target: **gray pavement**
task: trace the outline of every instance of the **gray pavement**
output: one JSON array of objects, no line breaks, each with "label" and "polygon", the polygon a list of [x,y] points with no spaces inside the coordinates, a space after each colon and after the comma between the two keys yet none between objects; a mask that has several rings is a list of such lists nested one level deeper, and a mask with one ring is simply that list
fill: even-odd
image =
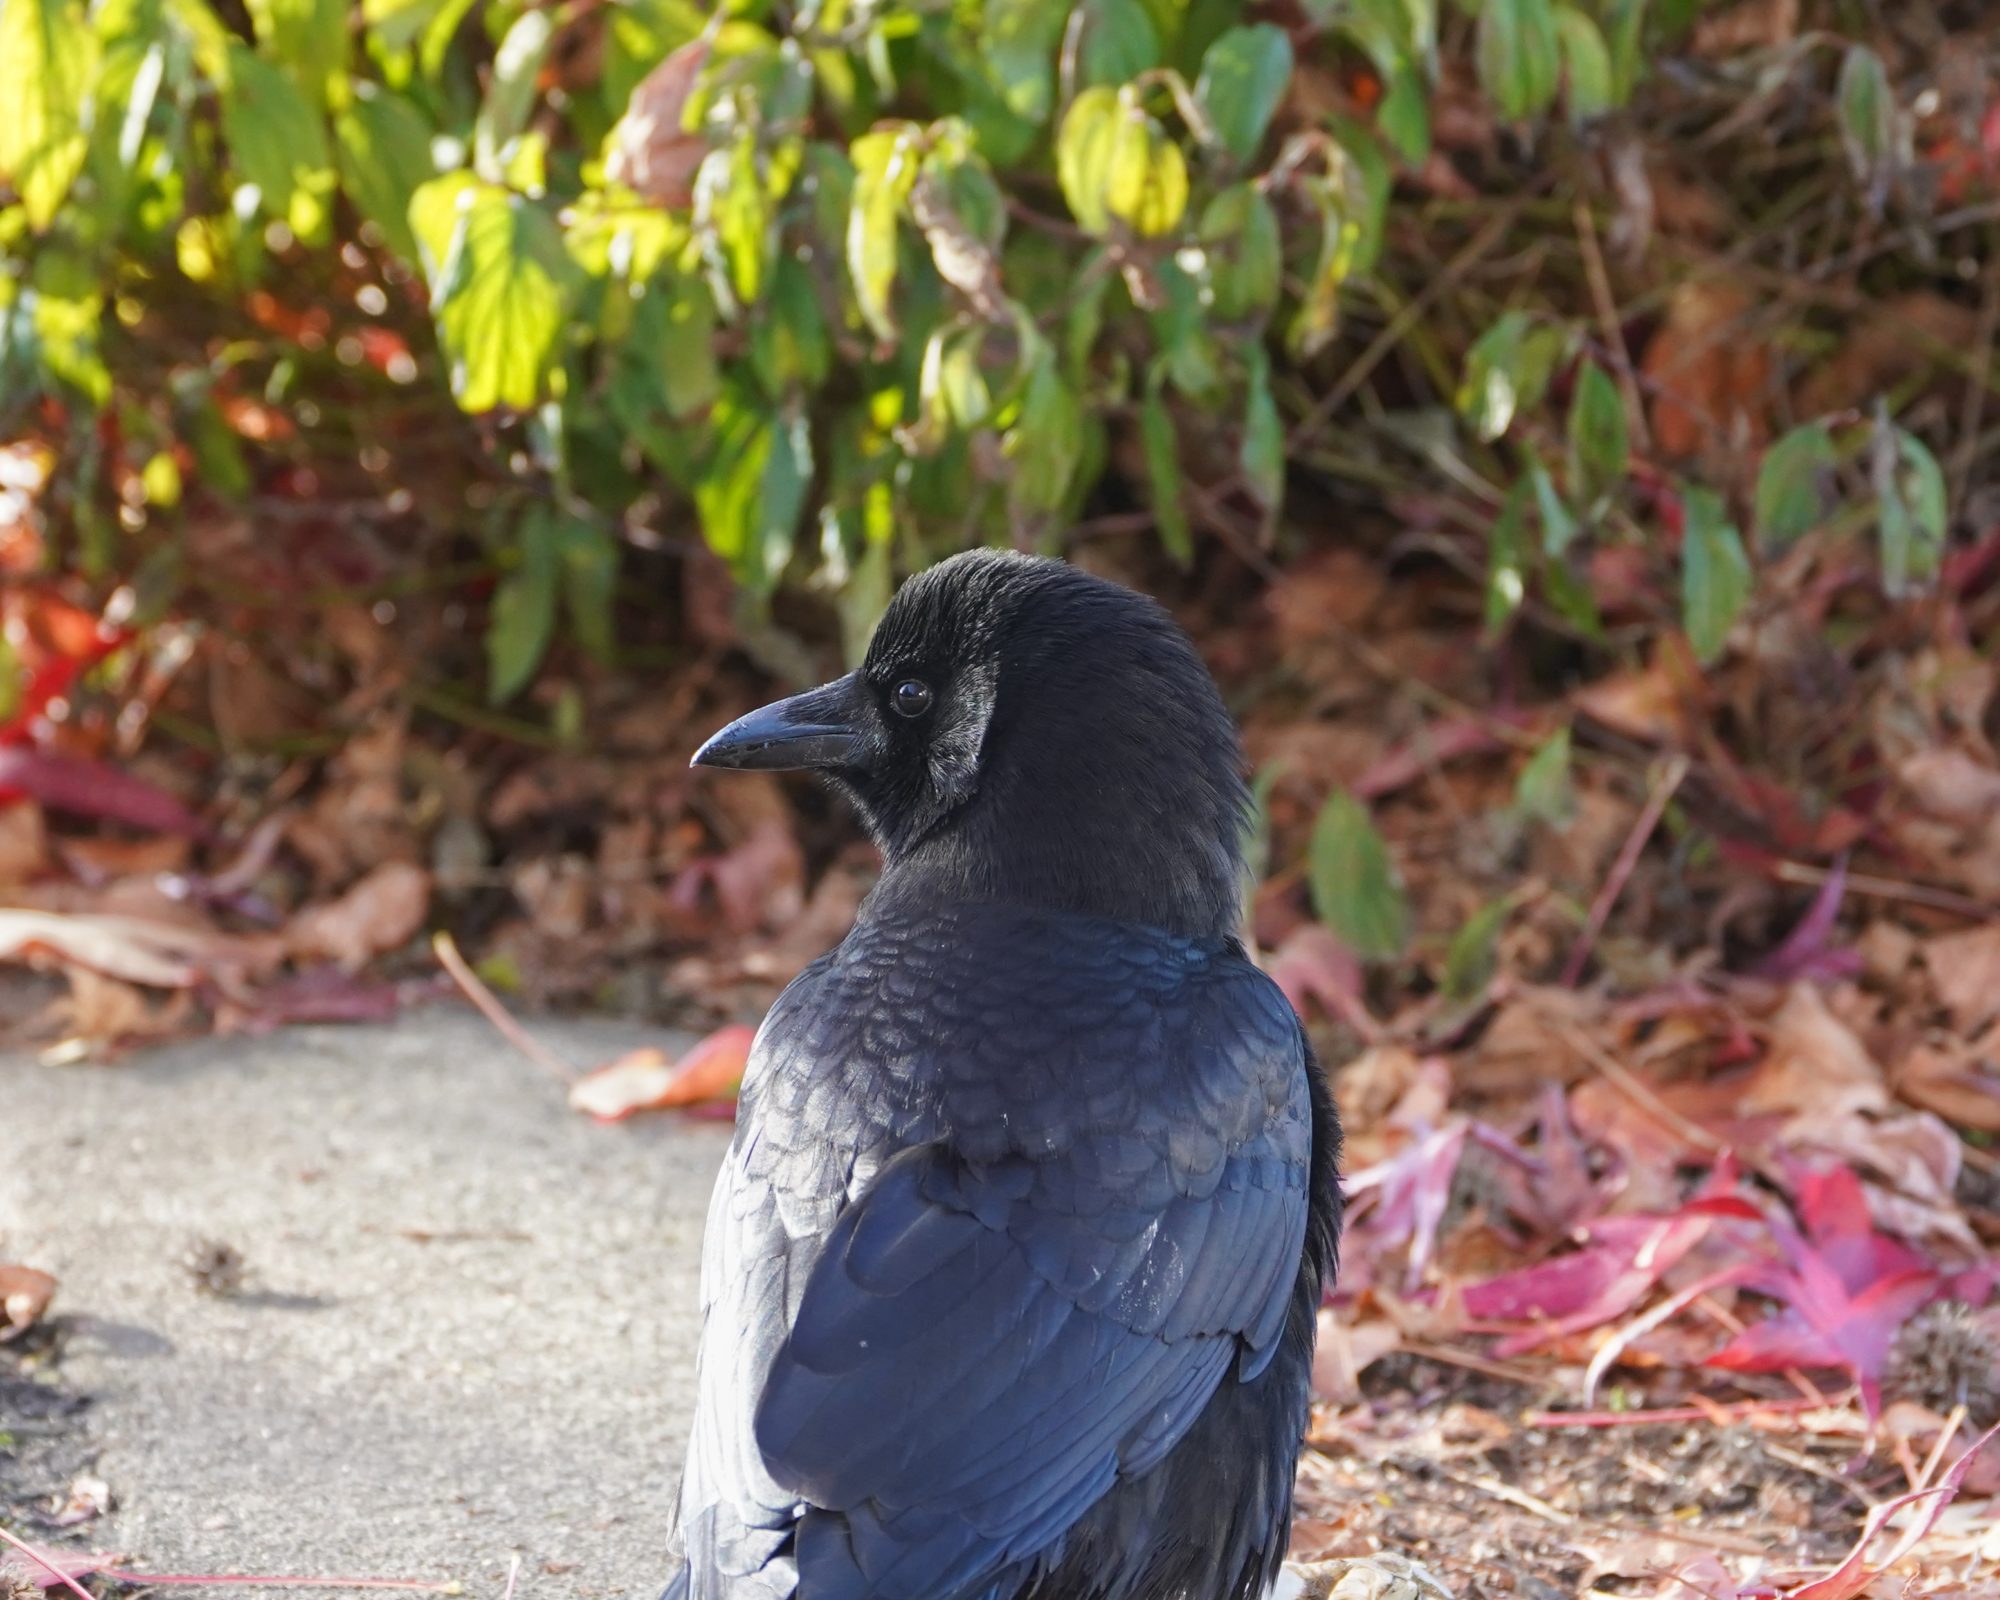
[{"label": "gray pavement", "polygon": [[[117,1507],[88,1537],[153,1572],[277,1573],[459,1580],[474,1595],[497,1595],[518,1552],[521,1600],[653,1595],[665,1572],[664,1546],[691,1397],[701,1216],[729,1126],[655,1115],[601,1127],[566,1110],[560,1086],[467,1014],[438,1008],[383,1028],[311,1028],[177,1046],[110,1067],[55,1068],[0,1055],[0,1254],[58,1274],[62,1379],[92,1401],[78,1424]],[[630,1025],[543,1023],[535,1031],[579,1062],[602,1061],[635,1044],[676,1042]],[[240,1251],[248,1279],[234,1298],[202,1294],[183,1259],[204,1238]]]}]

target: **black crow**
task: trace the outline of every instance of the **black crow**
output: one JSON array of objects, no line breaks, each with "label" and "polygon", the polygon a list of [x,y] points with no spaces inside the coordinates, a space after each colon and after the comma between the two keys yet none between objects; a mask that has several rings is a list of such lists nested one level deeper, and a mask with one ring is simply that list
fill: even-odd
[{"label": "black crow", "polygon": [[884,871],[846,939],[783,992],[758,1032],[705,1234],[697,1410],[680,1494],[678,1600],[1251,1600],[1274,1582],[1287,1542],[1295,1462],[1307,1416],[1316,1309],[1336,1267],[1338,1122],[1295,1015],[1237,941],[1246,804],[1238,737],[1212,680],[1179,627],[1152,601],[1056,561],[977,552],[948,560],[904,585],[850,676],[742,717],[701,747],[697,766],[818,770],[854,801],[884,853]]}]

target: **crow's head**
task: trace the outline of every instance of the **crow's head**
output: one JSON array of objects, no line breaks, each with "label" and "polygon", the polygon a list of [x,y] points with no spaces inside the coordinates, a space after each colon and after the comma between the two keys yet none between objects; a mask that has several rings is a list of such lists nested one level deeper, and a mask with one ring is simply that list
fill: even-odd
[{"label": "crow's head", "polygon": [[886,856],[887,881],[960,899],[992,899],[1137,920],[1189,933],[1218,934],[1233,926],[1240,890],[1240,840],[1246,804],[1237,734],[1207,670],[1178,625],[1152,600],[1055,560],[975,551],[946,561],[905,583],[885,613],[859,671],[741,718],[711,738],[693,758],[699,766],[819,770],[853,798]]}]

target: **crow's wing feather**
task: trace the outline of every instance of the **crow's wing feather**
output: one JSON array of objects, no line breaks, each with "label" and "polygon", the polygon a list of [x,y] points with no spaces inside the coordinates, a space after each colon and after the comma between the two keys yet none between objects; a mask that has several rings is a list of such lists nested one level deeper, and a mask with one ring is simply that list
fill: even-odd
[{"label": "crow's wing feather", "polygon": [[1181,1191],[1170,1156],[1134,1135],[1096,1135],[1043,1162],[1021,1157],[975,1166],[939,1143],[902,1152],[842,1216],[809,1278],[794,1327],[772,1366],[755,1419],[758,1448],[775,1481],[838,1518],[806,1513],[797,1545],[802,1591],[820,1600],[943,1600],[979,1594],[999,1572],[1044,1552],[1121,1477],[1148,1471],[1181,1439],[1229,1372],[1252,1378],[1273,1354],[1297,1275],[1306,1220],[1305,1172],[1284,1139],[1259,1135],[1241,1144],[1191,1193]]}]

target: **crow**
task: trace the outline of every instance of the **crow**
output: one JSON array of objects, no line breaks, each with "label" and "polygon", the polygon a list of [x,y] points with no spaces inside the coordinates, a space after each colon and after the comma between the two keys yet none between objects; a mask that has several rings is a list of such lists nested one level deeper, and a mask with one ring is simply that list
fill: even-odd
[{"label": "crow", "polygon": [[731,722],[696,752],[696,766],[819,772],[852,800],[881,849],[885,866],[847,938],[782,992],[757,1034],[705,1232],[697,1407],[681,1491],[672,1600],[1247,1600],[1273,1585],[1287,1544],[1296,1458],[1307,1417],[1316,1313],[1336,1268],[1338,1120],[1296,1015],[1238,940],[1247,800],[1238,735],[1210,676],[1177,624],[1153,601],[1056,560],[975,551],[908,580],[883,615],[859,671]]}]

